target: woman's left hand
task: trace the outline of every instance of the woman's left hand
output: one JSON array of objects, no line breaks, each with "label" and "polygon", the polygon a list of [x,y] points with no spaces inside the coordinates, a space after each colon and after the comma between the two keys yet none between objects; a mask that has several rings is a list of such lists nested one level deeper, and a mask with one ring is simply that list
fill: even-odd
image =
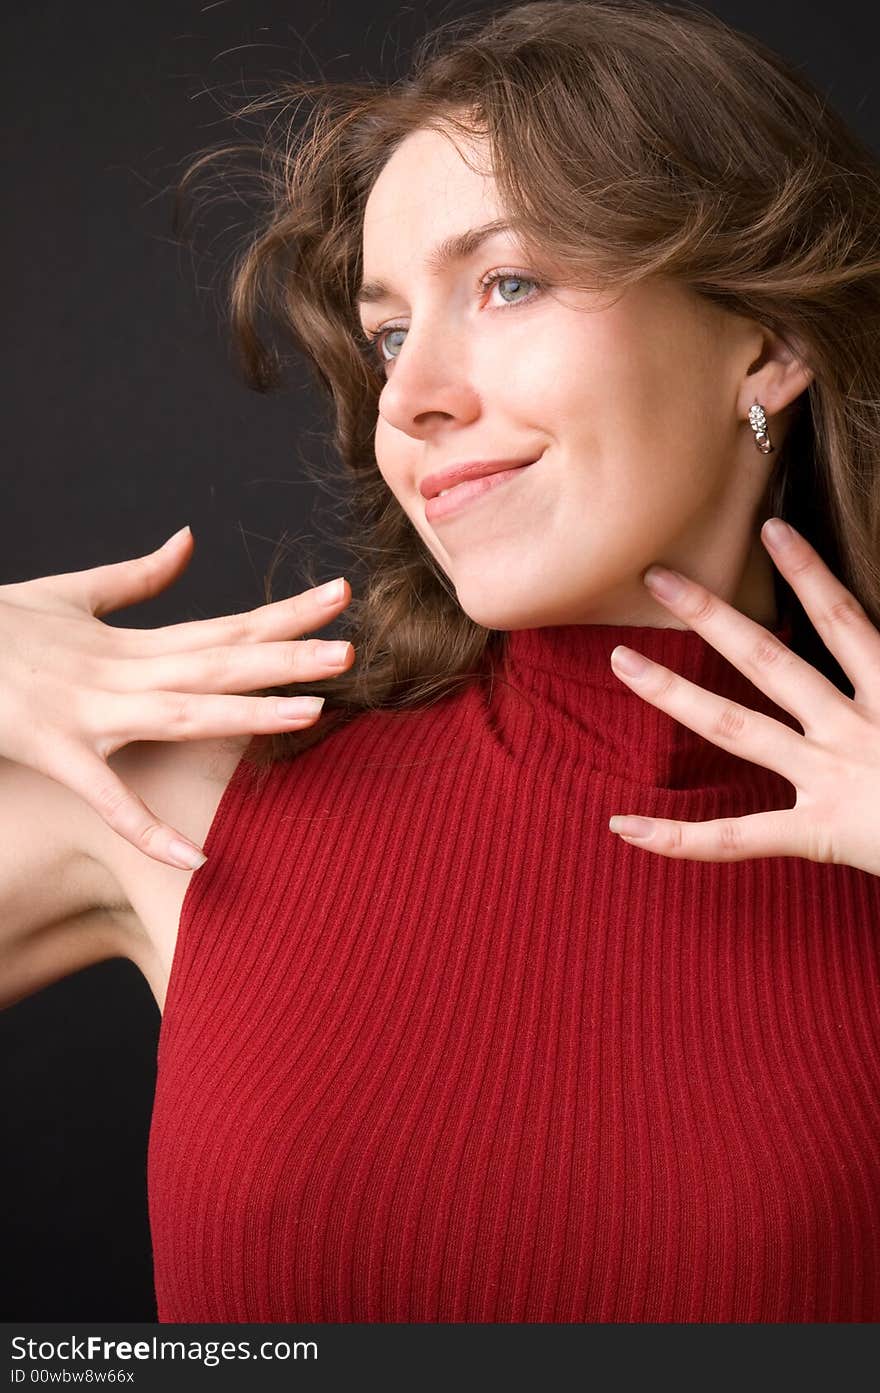
[{"label": "woman's left hand", "polygon": [[836,579],[807,540],[785,524],[779,542],[772,534],[779,519],[768,519],[760,534],[777,567],[797,595],[821,638],[855,689],[852,700],[764,628],[697,583],[681,576],[679,595],[661,594],[650,582],[654,573],[678,575],[652,566],[644,578],[652,593],[677,617],[702,636],[779,707],[792,713],[803,728],[803,735],[776,720],[703,689],[650,659],[641,676],[626,674],[614,656],[630,650],[618,646],[612,655],[612,669],[635,693],[719,747],[777,772],[795,787],[798,799],[791,808],[701,822],[636,817],[636,828],[631,817],[612,817],[609,827],[634,845],[668,857],[714,861],[731,861],[770,856],[797,856],[818,862],[849,865],[880,876],[880,634],[852,594]]}]

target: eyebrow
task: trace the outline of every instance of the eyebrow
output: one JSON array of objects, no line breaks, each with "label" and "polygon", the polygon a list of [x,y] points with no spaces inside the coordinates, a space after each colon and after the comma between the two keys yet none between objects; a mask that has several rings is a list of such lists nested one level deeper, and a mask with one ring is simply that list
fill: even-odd
[{"label": "eyebrow", "polygon": [[[425,262],[427,268],[437,274],[451,265],[469,259],[489,237],[501,232],[512,230],[512,224],[506,219],[501,218],[443,239],[428,255]],[[355,295],[355,305],[371,304],[393,298],[393,290],[381,281],[363,281]]]}]

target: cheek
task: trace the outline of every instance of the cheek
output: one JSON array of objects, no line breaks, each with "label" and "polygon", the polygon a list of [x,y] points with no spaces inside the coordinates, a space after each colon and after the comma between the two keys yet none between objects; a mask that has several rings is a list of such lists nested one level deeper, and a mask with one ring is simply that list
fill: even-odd
[{"label": "cheek", "polygon": [[557,415],[568,424],[570,442],[595,465],[597,497],[616,509],[623,508],[642,527],[653,509],[666,516],[689,499],[695,501],[713,489],[722,462],[724,425],[720,409],[722,401],[710,352],[699,360],[662,326],[655,325],[652,332],[596,334],[583,344],[580,360],[571,358],[555,385],[548,385],[547,402],[557,402]]},{"label": "cheek", "polygon": [[612,441],[624,442],[651,435],[659,418],[672,410],[666,379],[670,374],[669,345],[653,342],[610,311],[581,310],[556,314],[526,332],[526,325],[515,334],[515,352],[486,358],[483,376],[493,396],[514,419],[527,419],[559,442],[598,443],[605,454]]},{"label": "cheek", "polygon": [[597,342],[603,415],[622,437],[650,443],[650,456],[659,462],[701,451],[706,440],[714,438],[723,417],[723,394],[718,383],[720,370],[716,346],[701,324],[669,307],[650,305],[650,313],[642,307],[607,319]]},{"label": "cheek", "polygon": [[411,442],[408,449],[406,439],[398,432],[392,431],[380,416],[377,421],[374,442],[374,452],[378,470],[388,487],[403,504],[405,495],[411,492],[413,472]]},{"label": "cheek", "polygon": [[502,345],[488,336],[480,351],[479,377],[484,405],[490,409],[497,403],[514,422],[530,422],[545,430],[552,437],[560,429],[580,420],[585,422],[600,398],[602,381],[599,369],[602,358],[602,346],[582,316],[562,312],[532,317],[524,312],[516,326],[507,326]]},{"label": "cheek", "polygon": [[439,559],[436,539],[424,516],[424,501],[417,488],[418,468],[414,461],[415,442],[408,442],[403,435],[388,428],[380,417],[375,434],[374,451],[379,472],[389,490],[394,496],[429,550]]}]

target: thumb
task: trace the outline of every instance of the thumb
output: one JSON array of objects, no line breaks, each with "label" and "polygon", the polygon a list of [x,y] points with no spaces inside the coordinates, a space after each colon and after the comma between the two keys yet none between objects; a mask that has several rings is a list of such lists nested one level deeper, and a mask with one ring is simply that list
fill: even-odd
[{"label": "thumb", "polygon": [[188,524],[153,552],[119,562],[98,566],[75,574],[80,584],[79,599],[97,617],[148,599],[159,593],[178,577],[191,559],[194,540]]}]

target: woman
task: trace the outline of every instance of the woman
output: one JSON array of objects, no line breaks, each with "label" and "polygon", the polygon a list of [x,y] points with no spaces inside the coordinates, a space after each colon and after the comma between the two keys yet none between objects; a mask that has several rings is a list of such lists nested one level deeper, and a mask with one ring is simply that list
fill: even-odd
[{"label": "woman", "polygon": [[[877,574],[879,168],[805,82],[757,44],[696,10],[550,0],[441,32],[397,88],[322,88],[302,129],[291,119],[268,170],[277,202],[235,271],[233,324],[254,386],[271,386],[276,366],[255,325],[267,307],[308,357],[335,404],[338,450],[351,476],[364,577],[335,597],[311,591],[251,613],[144,633],[109,629],[99,617],[167,587],[193,553],[186,530],[150,558],[3,588],[3,799],[16,801],[16,846],[0,853],[9,1001],[102,956],[130,956],[165,1006],[149,1159],[149,1197],[161,1321],[862,1321],[880,1317],[877,923],[880,918],[880,582]],[[345,609],[352,642],[336,667],[312,634]],[[283,715],[266,691],[322,694],[322,718]],[[678,596],[642,583],[649,562],[684,573]],[[610,817],[650,817],[650,837],[615,836]],[[766,520],[786,517],[800,529],[777,540]],[[650,660],[642,677],[624,667],[627,651]],[[302,85],[280,95],[281,111],[309,94]]]}]

